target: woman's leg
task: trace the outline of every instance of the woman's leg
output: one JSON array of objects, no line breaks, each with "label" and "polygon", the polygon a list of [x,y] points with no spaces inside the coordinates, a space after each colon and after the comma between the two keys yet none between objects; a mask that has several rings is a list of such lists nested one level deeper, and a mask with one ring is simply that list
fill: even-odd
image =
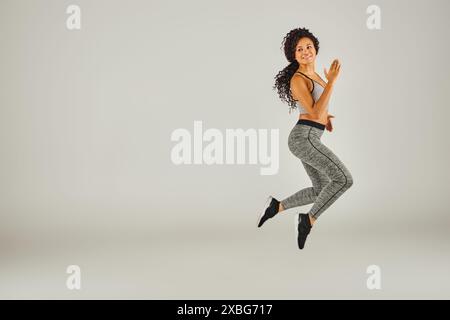
[{"label": "woman's leg", "polygon": [[308,140],[310,143],[310,148],[308,150],[309,155],[303,160],[317,170],[326,174],[331,180],[328,184],[324,186],[320,193],[318,194],[314,204],[310,210],[309,215],[316,219],[348,189],[353,185],[353,178],[350,172],[335,154],[327,147],[314,135],[309,135]]},{"label": "woman's leg", "polygon": [[280,203],[282,207],[281,209],[287,209],[291,208],[305,205],[310,204],[315,202],[317,197],[323,188],[328,184],[330,180],[325,173],[321,172],[302,160],[301,161],[308,175],[312,182],[312,187],[305,188],[284,199]]}]

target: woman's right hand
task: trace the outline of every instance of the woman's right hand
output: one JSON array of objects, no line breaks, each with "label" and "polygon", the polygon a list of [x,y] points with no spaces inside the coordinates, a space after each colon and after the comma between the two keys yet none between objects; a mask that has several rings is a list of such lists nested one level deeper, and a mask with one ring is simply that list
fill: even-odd
[{"label": "woman's right hand", "polygon": [[324,72],[328,82],[334,82],[337,78],[339,74],[341,64],[340,63],[338,59],[335,59],[332,63],[330,67],[329,72],[327,72],[326,68],[324,68]]}]

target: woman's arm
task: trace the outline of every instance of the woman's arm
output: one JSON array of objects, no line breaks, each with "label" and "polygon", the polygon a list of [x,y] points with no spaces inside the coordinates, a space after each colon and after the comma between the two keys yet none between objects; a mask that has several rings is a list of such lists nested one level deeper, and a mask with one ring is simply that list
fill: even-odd
[{"label": "woman's arm", "polygon": [[327,114],[327,120],[326,129],[331,132],[333,130],[332,121],[331,123],[331,118],[334,118],[334,116],[329,114],[328,116]]},{"label": "woman's arm", "polygon": [[298,74],[294,74],[291,80],[291,84],[292,94],[295,99],[299,100],[309,114],[315,117],[314,110],[314,101],[310,91],[307,85],[307,80]]},{"label": "woman's arm", "polygon": [[308,88],[306,80],[302,77],[295,73],[291,80],[291,86],[293,97],[299,100],[305,108],[308,113],[314,118],[318,119],[327,111],[327,107],[330,97],[332,93],[335,80],[336,80],[340,70],[340,63],[336,58],[332,63],[332,64],[328,73],[325,68],[325,74],[328,81],[321,95],[316,102],[312,97],[311,92]]},{"label": "woman's arm", "polygon": [[315,113],[319,118],[324,114],[322,113],[327,112],[327,108],[329,100],[333,91],[334,81],[330,81],[326,84],[325,88],[320,97],[314,104],[313,108]]},{"label": "woman's arm", "polygon": [[335,59],[332,63],[329,69],[329,73],[325,68],[324,72],[328,81],[320,97],[316,103],[315,110],[316,108],[316,113],[320,116],[325,112],[327,112],[327,108],[330,97],[333,90],[334,83],[339,75],[341,64],[339,60]]},{"label": "woman's arm", "polygon": [[291,86],[294,98],[297,98],[302,104],[305,108],[308,113],[314,118],[319,119],[327,110],[327,106],[331,95],[333,90],[334,80],[329,81],[326,85],[324,90],[318,100],[314,103],[310,90],[308,89],[306,80],[302,77],[298,75],[294,75],[291,81]]}]

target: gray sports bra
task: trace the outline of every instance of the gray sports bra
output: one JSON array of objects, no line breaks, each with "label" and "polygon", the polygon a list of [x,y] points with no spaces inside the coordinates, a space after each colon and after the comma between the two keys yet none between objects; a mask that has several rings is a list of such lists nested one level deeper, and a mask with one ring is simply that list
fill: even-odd
[{"label": "gray sports bra", "polygon": [[[298,73],[299,73],[305,76],[312,81],[313,87],[311,93],[312,96],[314,101],[316,102],[320,97],[324,89],[321,84],[307,76],[307,75],[299,71],[295,72]],[[301,114],[306,114],[308,113],[306,109],[301,105],[300,101],[296,100],[295,100],[299,110],[300,115]],[[317,85],[314,84],[314,82],[317,82]],[[331,103],[328,103],[328,109],[330,104]],[[331,98],[331,96],[329,99],[330,102]]]}]

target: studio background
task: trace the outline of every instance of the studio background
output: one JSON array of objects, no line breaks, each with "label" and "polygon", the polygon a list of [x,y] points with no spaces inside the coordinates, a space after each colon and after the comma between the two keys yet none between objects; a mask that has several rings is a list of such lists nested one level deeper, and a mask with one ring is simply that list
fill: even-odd
[{"label": "studio background", "polygon": [[[448,1],[205,1],[87,1],[0,1],[0,90],[0,175],[0,297],[6,299],[311,299],[450,298],[450,225],[448,187],[450,179],[447,125],[449,114],[448,95],[450,84]],[[326,81],[323,70],[337,57],[343,65],[332,96],[333,132],[325,132],[321,141],[335,152],[353,174],[354,185],[318,218],[302,252],[297,248],[293,214],[309,210],[308,206],[288,210],[258,229],[255,223],[269,194],[281,199],[312,185],[299,160],[288,149],[287,138],[298,117],[298,110],[291,114],[272,88],[275,74],[287,65],[280,43],[289,30],[305,26],[321,41],[315,70]],[[202,120],[204,129],[279,129],[279,174],[260,176],[260,165],[173,165],[170,156],[174,143],[170,138],[173,131],[182,127],[193,133],[194,120]],[[73,3],[81,8],[81,30],[66,29],[66,8]],[[75,264],[81,267],[81,290],[68,290],[66,267]],[[368,30],[366,7],[374,4],[381,8],[381,30]],[[380,266],[382,289],[370,291],[366,285],[368,265]]]}]

